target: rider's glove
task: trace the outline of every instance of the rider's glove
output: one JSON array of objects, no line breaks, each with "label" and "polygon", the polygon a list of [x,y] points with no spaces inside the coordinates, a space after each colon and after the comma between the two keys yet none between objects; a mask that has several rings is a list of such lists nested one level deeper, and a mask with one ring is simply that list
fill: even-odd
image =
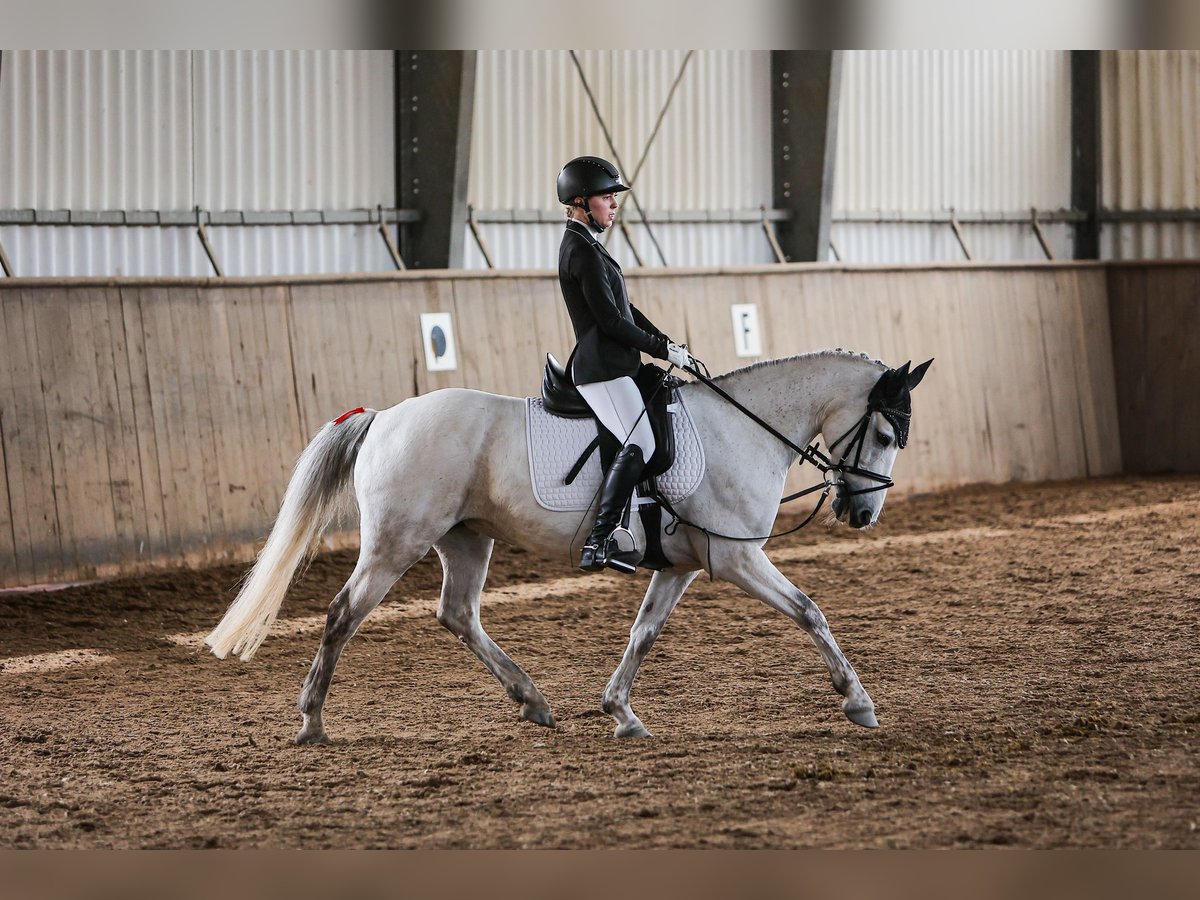
[{"label": "rider's glove", "polygon": [[684,369],[689,369],[693,367],[693,359],[686,347],[671,342],[667,343],[667,360],[674,366]]}]

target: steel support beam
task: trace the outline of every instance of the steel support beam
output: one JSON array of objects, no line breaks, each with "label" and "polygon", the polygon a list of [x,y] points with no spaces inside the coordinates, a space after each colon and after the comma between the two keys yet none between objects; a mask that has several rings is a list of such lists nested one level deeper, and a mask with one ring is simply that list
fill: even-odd
[{"label": "steel support beam", "polygon": [[410,268],[461,268],[463,264],[467,210],[467,190],[475,85],[476,51],[399,50],[395,52],[395,107],[397,207],[420,211],[420,221],[399,226],[399,253]]},{"label": "steel support beam", "polygon": [[1075,228],[1073,254],[1075,259],[1096,259],[1100,258],[1101,198],[1101,111],[1100,50],[1070,51],[1071,91],[1071,208],[1084,214],[1085,218]]},{"label": "steel support beam", "polygon": [[828,258],[842,61],[841,51],[815,50],[771,51],[772,145],[773,206],[790,213],[790,218],[779,222],[777,230],[779,245],[788,261],[820,261]]}]

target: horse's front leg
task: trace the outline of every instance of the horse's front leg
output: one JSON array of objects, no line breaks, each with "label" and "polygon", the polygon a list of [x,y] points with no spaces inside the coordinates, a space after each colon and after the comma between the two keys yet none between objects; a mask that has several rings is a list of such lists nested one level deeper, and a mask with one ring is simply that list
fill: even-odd
[{"label": "horse's front leg", "polygon": [[826,618],[814,601],[793,585],[772,563],[761,548],[742,545],[721,554],[719,564],[715,564],[716,576],[731,582],[790,618],[805,631],[816,646],[831,676],[835,690],[845,698],[842,707],[844,713],[854,723],[871,728],[877,727],[878,723],[874,713],[874,705],[831,633]]},{"label": "horse's front leg", "polygon": [[679,572],[669,570],[654,573],[630,634],[630,639],[621,662],[611,677],[603,695],[602,708],[618,722],[614,734],[618,737],[649,737],[650,733],[632,710],[629,703],[630,692],[640,666],[684,592],[697,575],[699,571]]}]

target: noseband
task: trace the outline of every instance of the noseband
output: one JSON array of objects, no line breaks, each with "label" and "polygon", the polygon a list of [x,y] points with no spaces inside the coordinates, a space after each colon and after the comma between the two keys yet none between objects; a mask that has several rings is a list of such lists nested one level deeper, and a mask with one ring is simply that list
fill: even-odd
[{"label": "noseband", "polygon": [[[828,446],[831,452],[850,435],[854,435],[838,462],[834,464],[812,444],[809,449],[824,462],[815,464],[825,473],[831,470],[840,474],[850,474],[877,482],[876,486],[854,490],[846,490],[845,482],[838,478],[836,482],[841,496],[850,497],[887,489],[895,485],[891,477],[860,467],[861,455],[871,415],[877,412],[883,415],[893,427],[899,450],[906,446],[911,412],[886,406],[875,400],[870,400],[866,413],[840,437]],[[847,466],[846,459],[854,452],[854,462]]]}]

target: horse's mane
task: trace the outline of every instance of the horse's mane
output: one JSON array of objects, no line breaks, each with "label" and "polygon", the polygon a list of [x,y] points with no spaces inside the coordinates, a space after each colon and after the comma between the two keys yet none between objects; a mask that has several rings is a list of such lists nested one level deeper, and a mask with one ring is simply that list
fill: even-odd
[{"label": "horse's mane", "polygon": [[832,358],[859,360],[870,362],[884,370],[889,368],[885,363],[864,353],[860,353],[839,348],[835,348],[756,362],[751,364],[713,377],[712,381],[717,382],[735,376],[765,368],[787,364],[799,359]]}]

